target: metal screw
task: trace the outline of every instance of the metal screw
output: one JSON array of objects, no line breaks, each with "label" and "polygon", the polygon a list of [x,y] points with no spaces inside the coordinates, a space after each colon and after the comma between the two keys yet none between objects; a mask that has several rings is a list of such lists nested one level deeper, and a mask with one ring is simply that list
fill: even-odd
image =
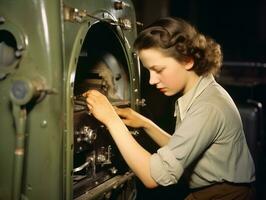
[{"label": "metal screw", "polygon": [[5,18],[2,16],[0,16],[0,24],[3,24],[5,22]]},{"label": "metal screw", "polygon": [[44,119],[41,123],[41,127],[43,128],[47,127],[48,122],[45,120]]}]

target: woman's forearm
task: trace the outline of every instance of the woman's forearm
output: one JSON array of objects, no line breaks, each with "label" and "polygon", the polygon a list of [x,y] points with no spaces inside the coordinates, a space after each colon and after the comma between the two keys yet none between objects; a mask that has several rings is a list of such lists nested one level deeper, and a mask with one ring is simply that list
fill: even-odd
[{"label": "woman's forearm", "polygon": [[130,108],[116,108],[116,111],[117,113],[121,118],[124,123],[125,124],[130,127],[137,128],[143,128],[148,135],[160,146],[163,146],[168,143],[170,136],[170,135],[163,130],[149,119],[146,117],[138,113]]},{"label": "woman's forearm", "polygon": [[146,119],[143,125],[143,128],[146,133],[161,147],[167,144],[171,136],[171,135],[166,132],[158,126],[155,123],[148,119]]},{"label": "woman's forearm", "polygon": [[149,188],[153,188],[157,186],[157,184],[151,176],[150,173],[150,160],[151,154],[138,144],[134,138],[130,133],[127,128],[119,117],[117,116],[116,118],[109,121],[106,125],[108,129],[120,151],[123,157],[129,166],[137,176],[144,184],[145,186]]}]

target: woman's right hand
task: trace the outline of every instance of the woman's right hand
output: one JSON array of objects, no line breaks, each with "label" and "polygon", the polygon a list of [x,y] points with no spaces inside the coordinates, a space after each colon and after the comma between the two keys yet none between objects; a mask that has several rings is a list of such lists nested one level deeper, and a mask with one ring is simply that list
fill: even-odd
[{"label": "woman's right hand", "polygon": [[149,120],[148,119],[135,111],[133,109],[129,108],[121,108],[115,107],[115,110],[116,112],[120,117],[125,124],[126,125],[133,128],[143,128],[145,127],[145,123]]}]

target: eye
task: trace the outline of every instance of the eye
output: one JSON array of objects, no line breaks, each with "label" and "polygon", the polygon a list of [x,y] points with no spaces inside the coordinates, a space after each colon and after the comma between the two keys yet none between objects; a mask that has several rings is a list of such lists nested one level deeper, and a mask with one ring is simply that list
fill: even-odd
[{"label": "eye", "polygon": [[157,73],[161,73],[164,69],[165,68],[157,68],[159,69],[155,69],[153,70]]}]

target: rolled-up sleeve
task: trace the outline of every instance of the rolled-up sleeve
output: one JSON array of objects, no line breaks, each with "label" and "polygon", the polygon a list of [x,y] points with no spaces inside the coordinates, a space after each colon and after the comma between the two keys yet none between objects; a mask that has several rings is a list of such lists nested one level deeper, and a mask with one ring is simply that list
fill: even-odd
[{"label": "rolled-up sleeve", "polygon": [[[213,141],[220,129],[222,122],[224,121],[222,113],[215,105],[211,105],[207,102],[201,102],[192,107],[188,112],[186,116],[180,125],[175,131],[167,145],[159,149],[156,153],[152,155],[150,163],[151,169],[151,175],[157,183],[164,186],[177,183],[185,169],[206,150]],[[211,166],[204,166],[204,171]],[[207,156],[207,158],[202,158],[202,161],[210,157]]]},{"label": "rolled-up sleeve", "polygon": [[159,184],[165,186],[177,183],[182,174],[184,170],[182,166],[175,157],[170,149],[166,146],[161,148],[157,151],[158,152],[151,156],[150,164],[151,168],[151,175],[154,180]]}]

